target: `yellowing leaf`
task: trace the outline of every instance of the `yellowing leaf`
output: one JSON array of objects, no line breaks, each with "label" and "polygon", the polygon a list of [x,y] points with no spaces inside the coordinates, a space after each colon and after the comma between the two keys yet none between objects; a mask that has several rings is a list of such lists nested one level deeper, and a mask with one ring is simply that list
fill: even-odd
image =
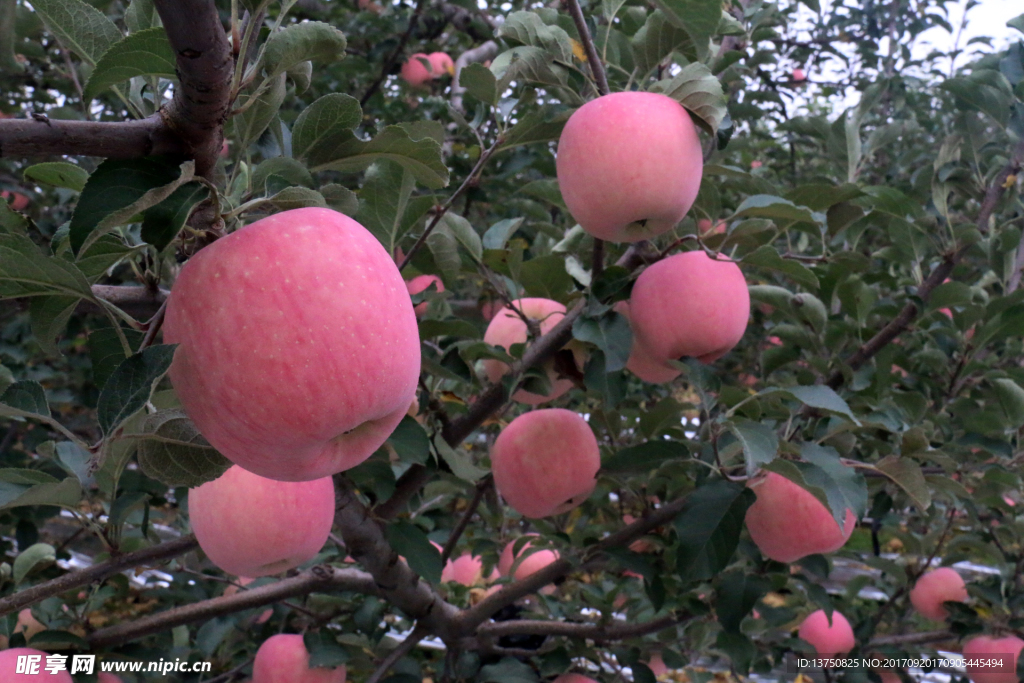
[{"label": "yellowing leaf", "polygon": [[586,53],[582,44],[576,40],[570,37],[570,41],[572,49],[573,55],[579,60],[583,62],[587,62],[587,57]]}]

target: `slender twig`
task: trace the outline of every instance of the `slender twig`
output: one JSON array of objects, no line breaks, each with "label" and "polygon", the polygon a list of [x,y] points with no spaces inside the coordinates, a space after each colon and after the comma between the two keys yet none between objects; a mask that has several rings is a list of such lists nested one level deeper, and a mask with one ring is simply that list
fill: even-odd
[{"label": "slender twig", "polygon": [[366,679],[365,683],[378,683],[397,662],[408,653],[421,641],[429,635],[429,630],[417,626],[407,637],[384,658],[373,673]]},{"label": "slender twig", "polygon": [[388,75],[407,44],[417,24],[426,4],[426,0],[418,0],[413,12],[410,17],[408,27],[401,37],[398,44],[385,61],[379,75],[369,87],[360,99],[360,105],[365,106],[370,97],[377,92]]},{"label": "slender twig", "polygon": [[156,337],[162,326],[165,316],[168,301],[166,298],[153,317],[146,325],[146,332],[138,348],[138,353],[149,347],[154,342]]},{"label": "slender twig", "polygon": [[565,0],[581,41],[596,85],[600,95],[608,95],[610,91],[604,67],[591,36],[578,0]]},{"label": "slender twig", "polygon": [[410,262],[416,252],[420,249],[434,229],[455,202],[469,187],[475,183],[479,174],[488,161],[504,140],[503,136],[498,136],[494,143],[482,153],[474,167],[460,186],[444,203],[435,213],[430,222],[399,265],[399,271],[403,270]]},{"label": "slender twig", "polygon": [[482,638],[496,638],[509,635],[542,635],[563,636],[581,639],[589,639],[601,643],[639,637],[669,628],[689,618],[689,614],[682,615],[668,615],[646,622],[615,625],[543,620],[519,620],[487,623],[481,626],[478,633]]},{"label": "slender twig", "polygon": [[493,478],[489,475],[476,482],[474,495],[459,521],[451,533],[441,552],[441,562],[444,563],[450,558],[459,539],[464,532],[488,489],[493,485]]},{"label": "slender twig", "polygon": [[867,646],[898,645],[923,644],[953,640],[957,638],[955,634],[949,631],[928,631],[924,632],[881,636],[872,639]]}]

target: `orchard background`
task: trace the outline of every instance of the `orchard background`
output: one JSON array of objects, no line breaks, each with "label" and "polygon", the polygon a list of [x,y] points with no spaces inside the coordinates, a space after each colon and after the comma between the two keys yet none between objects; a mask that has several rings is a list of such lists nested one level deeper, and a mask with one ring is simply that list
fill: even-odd
[{"label": "orchard background", "polygon": [[[956,36],[959,19],[944,0],[849,0],[845,3],[678,0],[537,3],[159,0],[0,0],[0,277],[0,544],[0,632],[10,646],[136,662],[172,657],[213,663],[213,672],[122,680],[230,681],[250,678],[257,648],[276,633],[301,634],[314,667],[345,667],[351,681],[541,681],[574,671],[600,681],[791,674],[784,656],[815,651],[796,631],[814,610],[846,615],[859,656],[957,651],[973,636],[1024,637],[1024,522],[1020,520],[1024,413],[1024,246],[1019,172],[1024,156],[1024,41],[996,49],[981,38],[922,55],[914,39],[936,25]],[[440,279],[415,295],[423,365],[410,414],[370,459],[333,477],[337,509],[330,538],[313,559],[243,587],[209,561],[191,532],[188,489],[220,476],[230,464],[206,442],[180,407],[166,375],[175,347],[160,343],[167,298],[184,263],[257,218],[305,207],[328,207],[359,220],[411,279],[427,274]],[[648,242],[598,242],[575,225],[556,181],[556,143],[571,112],[604,92],[661,92],[684,105],[700,129],[704,180],[684,221]],[[683,358],[671,382],[647,384],[625,369],[633,338],[621,306],[642,270],[672,254],[695,249],[737,262],[750,288],[751,315],[740,344],[710,364]],[[544,395],[553,377],[571,388],[545,405],[584,414],[600,448],[601,468],[592,494],[571,511],[529,520],[502,502],[490,473],[491,448],[502,429],[531,407],[508,399],[518,383]],[[838,521],[849,507],[859,521],[842,550],[785,563],[764,558],[743,524],[758,470],[771,470],[809,491]],[[524,297],[557,300],[568,312],[551,329],[504,350],[482,341],[489,320],[504,303]],[[447,559],[478,555],[487,578],[504,548],[525,534],[560,557],[527,577],[441,581]],[[967,576],[969,598],[931,621],[911,606],[910,589],[928,567],[962,562],[990,568]],[[849,668],[828,675],[859,682],[908,673]],[[513,363],[513,372],[492,384],[483,369],[487,360]],[[243,401],[275,413],[272,395],[249,395]],[[800,537],[809,520],[789,517],[792,537]],[[610,193],[608,209],[632,199]]]}]

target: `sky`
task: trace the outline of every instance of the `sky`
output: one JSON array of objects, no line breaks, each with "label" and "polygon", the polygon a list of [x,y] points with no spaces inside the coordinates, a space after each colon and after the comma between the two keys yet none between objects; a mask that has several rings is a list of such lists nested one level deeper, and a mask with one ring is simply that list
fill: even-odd
[{"label": "sky", "polygon": [[[960,40],[961,47],[967,44],[971,37],[988,36],[994,38],[993,47],[1005,47],[1010,41],[1024,39],[1024,34],[1006,25],[1007,21],[1024,13],[1024,2],[1020,0],[981,0],[967,15],[967,23]],[[940,28],[933,28],[920,36],[918,49],[926,52],[933,48],[949,50],[957,37]],[[967,4],[966,0],[960,0],[955,6],[951,4],[949,17],[954,29],[959,30],[964,17],[964,8]],[[958,61],[958,66],[965,58],[961,57]]]}]

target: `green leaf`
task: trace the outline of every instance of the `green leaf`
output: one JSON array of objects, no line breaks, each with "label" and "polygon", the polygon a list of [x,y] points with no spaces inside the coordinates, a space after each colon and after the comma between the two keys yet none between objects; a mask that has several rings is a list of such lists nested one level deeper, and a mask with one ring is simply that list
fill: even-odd
[{"label": "green leaf", "polygon": [[28,221],[25,216],[11,209],[7,201],[0,201],[0,236],[5,235],[16,235],[25,236],[28,226]]},{"label": "green leaf", "polygon": [[411,172],[396,162],[387,160],[380,160],[368,169],[362,190],[359,195],[360,202],[357,218],[385,247],[391,255],[409,227],[405,220],[409,199],[415,186],[415,180]]},{"label": "green leaf", "polygon": [[430,454],[430,440],[424,428],[413,417],[406,415],[389,437],[388,441],[395,450],[402,462],[424,464],[428,461]]},{"label": "green leaf", "polygon": [[234,117],[235,135],[240,141],[241,148],[246,149],[260,137],[279,113],[286,94],[286,74],[282,73],[267,79],[262,86],[253,89],[241,98],[240,106],[248,107],[246,110]]},{"label": "green leaf", "polygon": [[573,53],[571,41],[569,34],[559,26],[546,24],[537,13],[525,11],[516,11],[507,15],[499,30],[499,36],[511,45],[535,46],[544,50],[550,54],[553,59],[569,64],[573,62]]},{"label": "green leaf", "polygon": [[635,63],[641,74],[648,74],[673,52],[680,52],[692,62],[697,62],[697,53],[691,36],[683,29],[672,24],[661,10],[656,10],[649,15],[645,23],[630,40]]},{"label": "green leaf", "polygon": [[755,500],[754,494],[747,487],[723,480],[715,480],[696,489],[687,497],[686,506],[674,522],[679,542],[677,558],[677,570],[682,581],[689,582],[711,579],[728,565],[736,549],[747,509]]},{"label": "green leaf", "polygon": [[38,568],[48,567],[56,561],[56,551],[53,546],[43,543],[37,543],[27,548],[16,557],[13,566],[13,578],[16,585],[21,583],[29,574]]},{"label": "green leaf", "polygon": [[1024,13],[1018,16],[1009,20],[1006,25],[1009,27],[1014,28],[1024,34]]},{"label": "green leaf", "polygon": [[1001,405],[1014,429],[1024,425],[1024,389],[1010,378],[998,378],[992,380],[993,387]]},{"label": "green leaf", "polygon": [[130,4],[124,15],[125,24],[130,32],[134,33],[160,25],[160,18],[156,11],[152,0],[131,0]]},{"label": "green leaf", "polygon": [[70,223],[70,244],[73,252],[77,255],[88,249],[91,244],[115,227],[131,222],[136,215],[164,201],[180,187],[194,179],[194,161],[187,161],[179,166],[168,159],[155,157],[125,160],[106,159],[90,177],[80,196]]},{"label": "green leaf", "polygon": [[761,423],[746,420],[728,423],[729,430],[734,434],[741,445],[744,454],[748,472],[754,472],[756,467],[770,462],[775,459],[779,448],[778,436],[773,429]]},{"label": "green leaf", "polygon": [[609,457],[603,460],[601,467],[602,471],[612,473],[637,472],[648,472],[661,466],[664,462],[672,460],[680,460],[688,458],[689,452],[685,445],[677,441],[649,441],[645,443],[621,449]]},{"label": "green leaf", "polygon": [[458,242],[451,230],[439,223],[426,239],[426,244],[432,255],[436,264],[440,268],[446,279],[452,279],[457,277],[462,268],[462,263],[458,248]]},{"label": "green leaf", "polygon": [[386,536],[392,548],[398,553],[404,557],[410,568],[426,581],[435,585],[439,583],[443,566],[439,552],[430,542],[426,535],[419,527],[403,519],[386,527]]},{"label": "green leaf", "polygon": [[36,297],[32,299],[29,309],[30,323],[33,335],[45,353],[52,356],[60,355],[55,341],[63,333],[71,316],[81,301],[81,297],[73,296],[58,295]]},{"label": "green leaf", "polygon": [[261,65],[269,77],[277,76],[305,61],[316,61],[329,64],[345,58],[347,42],[343,33],[329,24],[316,21],[305,21],[300,23],[289,25],[285,29],[271,34],[265,45]]},{"label": "green leaf", "polygon": [[778,221],[795,222],[807,222],[820,225],[826,221],[823,214],[813,212],[807,207],[799,206],[788,200],[780,197],[760,194],[751,196],[744,200],[736,210],[733,218],[751,217],[766,218]]},{"label": "green leaf", "polygon": [[953,94],[961,107],[968,110],[979,111],[988,115],[1001,126],[1005,127],[1009,119],[1012,103],[1014,99],[1013,88],[1007,80],[1000,72],[993,69],[975,69],[970,76],[948,79],[942,82],[938,87]]},{"label": "green leaf", "polygon": [[32,3],[33,9],[43,20],[50,31],[60,40],[63,45],[77,54],[89,65],[95,65],[106,51],[123,37],[117,26],[100,11],[81,0],[37,0]]},{"label": "green leaf", "polygon": [[[316,189],[316,183],[304,165],[292,158],[283,156],[268,159],[260,163],[252,173],[252,184],[253,190],[256,194],[267,193],[272,194],[285,187],[294,186],[302,186],[312,189]],[[293,132],[293,150],[295,137]]]},{"label": "green leaf", "polygon": [[775,393],[784,393],[812,408],[838,414],[847,417],[856,424],[860,424],[859,420],[855,417],[846,401],[839,396],[836,392],[826,385],[809,385],[780,388],[774,388],[763,391],[760,395],[767,395]]},{"label": "green leaf", "polygon": [[436,434],[433,440],[434,447],[438,454],[450,468],[455,476],[467,482],[474,483],[487,474],[486,470],[480,468],[474,463],[471,455],[461,448],[451,448],[440,434]]},{"label": "green leaf", "polygon": [[920,512],[924,512],[931,506],[931,492],[925,479],[920,465],[910,458],[900,456],[896,454],[891,454],[876,463],[876,469],[883,473],[898,486],[905,491]]},{"label": "green leaf", "polygon": [[209,198],[209,187],[198,182],[191,182],[179,187],[169,196],[157,205],[144,211],[141,233],[141,239],[161,252],[174,241],[197,205]]},{"label": "green leaf", "polygon": [[525,219],[521,217],[520,218],[506,219],[492,225],[484,234],[482,240],[482,245],[484,249],[504,249],[508,240],[519,228],[523,223]]},{"label": "green leaf", "polygon": [[127,434],[123,437],[138,440],[138,456],[139,466],[145,474],[171,487],[182,486],[192,488],[220,477],[232,464],[206,441],[192,422],[181,409],[159,411],[147,417],[138,433]]},{"label": "green leaf", "polygon": [[703,59],[708,53],[710,39],[716,34],[722,15],[722,0],[655,0],[654,5],[665,13],[667,18],[676,26],[686,31],[692,38],[699,59]]},{"label": "green leaf", "polygon": [[74,296],[95,302],[89,282],[78,267],[62,258],[45,256],[27,236],[0,233],[0,298],[14,298],[57,294]]},{"label": "green leaf", "polygon": [[359,207],[359,199],[357,195],[346,187],[336,183],[330,183],[320,187],[320,192],[330,208],[349,216],[354,216],[358,213]]},{"label": "green leaf", "polygon": [[[106,319],[96,322],[88,337],[88,345],[92,367],[92,374],[93,382],[97,388],[102,389],[111,375],[125,359],[125,354],[116,331]],[[137,348],[145,334],[130,328],[124,328],[123,332],[128,340],[131,348]]]},{"label": "green leaf", "polygon": [[518,146],[536,143],[543,143],[558,140],[566,123],[574,110],[559,105],[545,104],[520,116],[517,121],[506,133],[499,150],[507,150]]},{"label": "green leaf", "polygon": [[124,360],[112,374],[98,397],[97,406],[97,419],[104,434],[109,435],[125,420],[145,406],[157,384],[164,376],[170,367],[176,345],[155,345]]},{"label": "green leaf", "polygon": [[75,260],[70,251],[69,242],[66,231],[64,237],[58,244],[55,253],[69,261],[73,261],[89,282],[94,283],[106,275],[109,270],[131,254],[145,247],[141,245],[134,247],[127,245],[120,236],[110,233],[102,236],[94,242]]},{"label": "green leaf", "polygon": [[697,118],[695,122],[707,131],[710,135],[715,136],[727,113],[725,96],[720,82],[705,65],[698,61],[685,66],[674,78],[660,81],[651,86],[651,91],[662,93],[678,101]]},{"label": "green leaf", "polygon": [[471,95],[482,102],[492,106],[496,104],[500,95],[497,89],[497,80],[492,71],[477,62],[464,67],[460,72],[459,83]]},{"label": "green leaf", "polygon": [[621,370],[625,367],[629,357],[633,339],[629,320],[615,311],[609,311],[597,318],[587,317],[580,317],[574,322],[572,330],[575,338],[581,341],[591,343],[601,349],[605,356],[607,372],[615,372]]},{"label": "green leaf", "polygon": [[377,160],[386,159],[398,162],[410,171],[418,182],[432,189],[438,189],[448,184],[449,172],[443,161],[439,144],[431,137],[413,139],[407,130],[399,126],[388,126],[371,140],[367,141],[360,139],[351,131],[339,132],[329,143],[325,142],[306,153],[312,172],[331,170],[346,172],[362,170]]},{"label": "green leaf", "polygon": [[477,680],[481,683],[538,683],[538,676],[528,664],[510,657],[505,657],[495,664],[490,664],[481,668]]},{"label": "green leaf", "polygon": [[339,138],[359,125],[362,118],[362,111],[357,99],[345,94],[333,93],[319,98],[303,111],[296,120],[292,133],[292,145],[293,153],[296,158],[303,158],[310,152],[323,146],[331,146],[339,143]]},{"label": "green leaf", "polygon": [[847,508],[851,509],[858,518],[865,512],[867,501],[867,489],[863,476],[852,468],[842,465],[835,450],[829,447],[823,447],[810,443],[803,443],[801,447],[801,457],[807,462],[799,462],[777,459],[763,467],[786,477],[812,494],[829,509],[833,517],[840,526],[844,526]]},{"label": "green leaf", "polygon": [[435,230],[442,229],[450,231],[456,240],[477,262],[481,261],[483,254],[482,240],[469,221],[449,210],[441,219]]},{"label": "green leaf", "polygon": [[41,417],[48,420],[51,416],[51,412],[46,399],[44,390],[39,383],[31,380],[22,380],[8,386],[0,397],[0,414],[9,417]]},{"label": "green leaf", "polygon": [[568,81],[564,70],[554,65],[552,55],[542,48],[531,46],[517,46],[499,54],[492,62],[490,68],[497,80],[497,93],[503,93],[508,89],[513,81],[527,81],[547,85],[562,86]]},{"label": "green leaf", "polygon": [[97,62],[83,90],[83,95],[86,100],[93,100],[109,87],[114,86],[137,76],[160,76],[173,79],[176,75],[176,57],[163,28],[157,27],[135,32],[111,46]]},{"label": "green leaf", "polygon": [[772,582],[766,577],[747,573],[742,570],[734,570],[725,573],[720,577],[716,594],[718,598],[715,605],[715,611],[719,622],[724,630],[733,633],[739,633],[742,620],[750,613],[757,601],[772,588]]},{"label": "green leaf", "polygon": [[529,296],[547,298],[562,302],[566,301],[569,291],[574,288],[573,280],[566,270],[564,257],[557,254],[548,254],[523,263],[520,272],[520,281]]},{"label": "green leaf", "polygon": [[259,202],[260,205],[270,204],[279,211],[286,211],[301,208],[312,207],[327,208],[326,199],[317,191],[303,186],[295,186],[282,189],[274,195]]},{"label": "green leaf", "polygon": [[[90,471],[92,460],[92,455],[88,450],[76,443],[69,441],[65,441],[54,444],[46,442],[53,445],[52,456],[68,473],[72,475],[84,486],[88,486],[94,484],[94,478]],[[37,450],[42,454],[42,445]]]},{"label": "green leaf", "polygon": [[26,179],[76,191],[81,192],[85,186],[89,176],[88,172],[76,165],[66,162],[45,162],[31,166],[25,170],[23,174]]},{"label": "green leaf", "polygon": [[25,506],[48,505],[67,507],[72,507],[78,503],[81,498],[81,489],[76,480],[70,477],[59,481],[53,476],[37,470],[8,468],[10,469],[0,469],[0,507],[9,508]]},{"label": "green leaf", "polygon": [[784,259],[780,256],[774,247],[770,245],[763,245],[756,250],[744,256],[742,260],[743,264],[756,266],[780,272],[786,275],[795,282],[811,289],[818,289],[820,283],[814,273],[797,261]]}]

